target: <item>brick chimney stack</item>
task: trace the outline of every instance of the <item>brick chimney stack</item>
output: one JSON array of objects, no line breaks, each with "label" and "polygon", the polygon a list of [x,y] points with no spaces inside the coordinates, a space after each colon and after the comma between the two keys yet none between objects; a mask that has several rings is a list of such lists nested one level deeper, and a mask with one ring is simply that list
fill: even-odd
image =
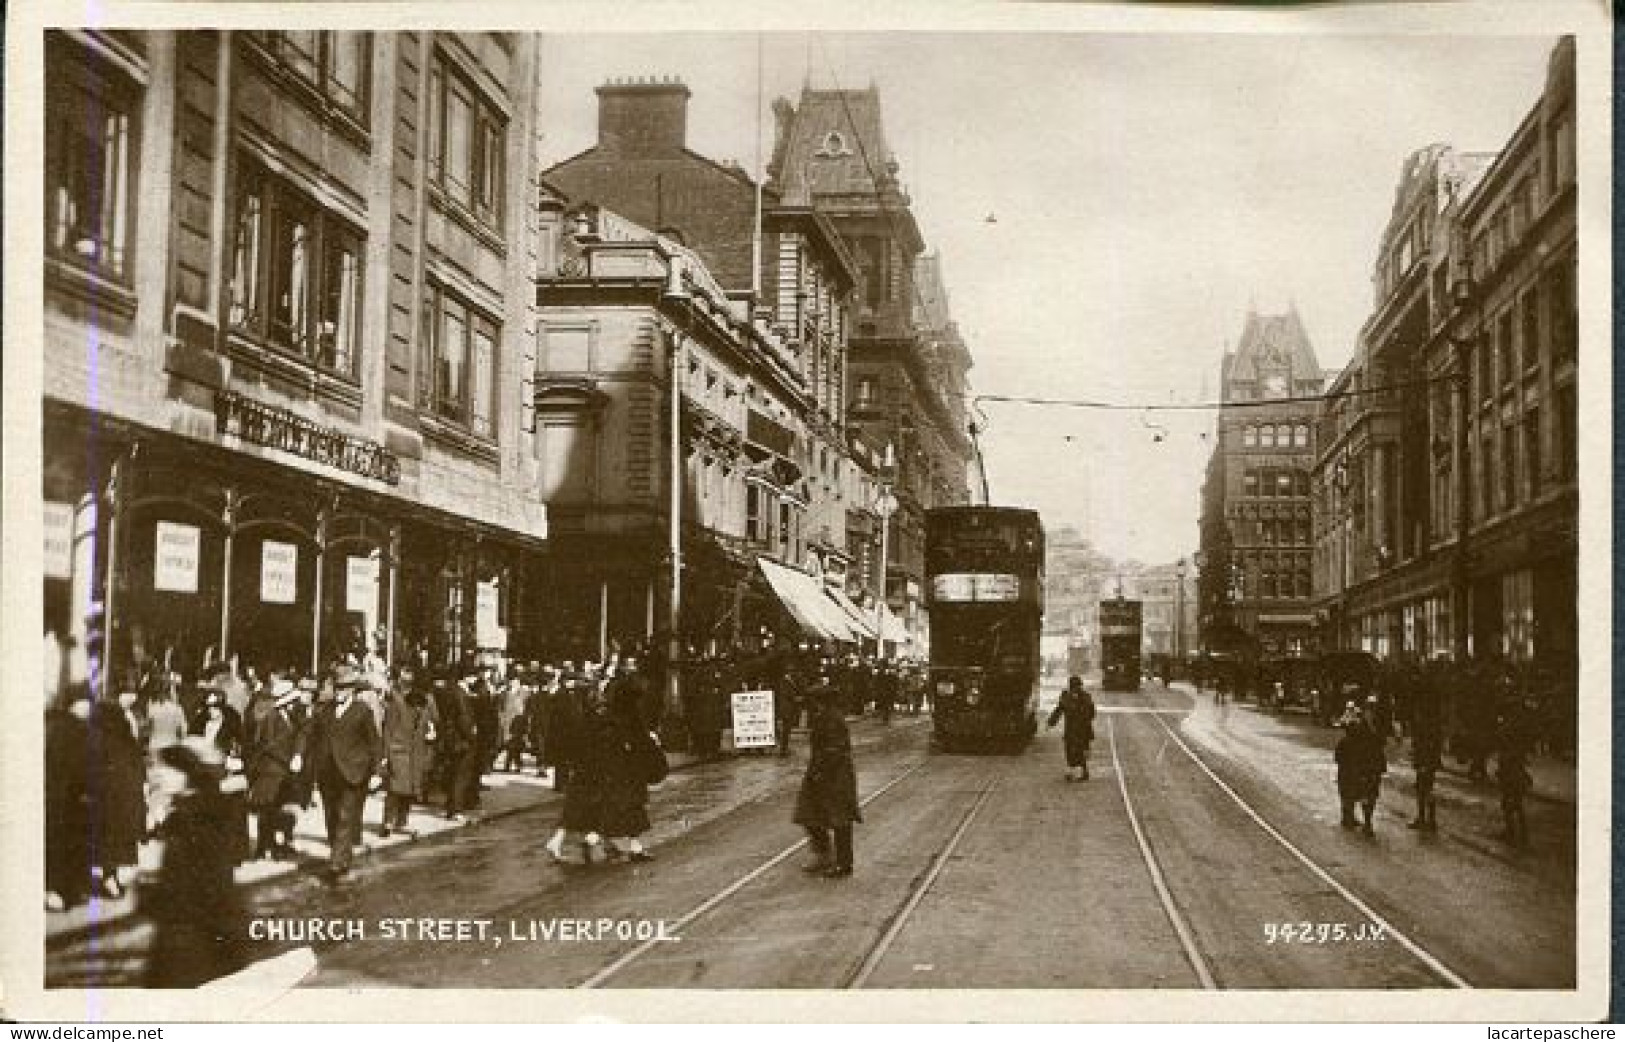
[{"label": "brick chimney stack", "polygon": [[691,91],[681,80],[673,77],[613,80],[595,89],[599,99],[598,146],[602,149],[633,155],[649,155],[680,151],[685,147],[687,106]]}]

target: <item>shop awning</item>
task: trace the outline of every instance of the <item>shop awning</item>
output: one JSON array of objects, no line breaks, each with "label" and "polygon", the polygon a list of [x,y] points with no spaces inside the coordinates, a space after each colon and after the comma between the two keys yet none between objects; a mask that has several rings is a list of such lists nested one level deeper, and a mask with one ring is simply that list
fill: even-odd
[{"label": "shop awning", "polygon": [[875,632],[873,614],[859,607],[839,587],[825,586],[825,592],[843,613],[854,632],[863,638],[871,640],[875,639]]},{"label": "shop awning", "polygon": [[881,604],[881,624],[880,631],[882,640],[902,645],[911,642],[911,635],[901,619],[897,617],[887,604]]},{"label": "shop awning", "polygon": [[765,558],[758,558],[758,564],[773,590],[788,611],[809,635],[822,639],[852,642],[856,638],[842,611],[823,593],[821,582],[808,574],[778,564]]}]

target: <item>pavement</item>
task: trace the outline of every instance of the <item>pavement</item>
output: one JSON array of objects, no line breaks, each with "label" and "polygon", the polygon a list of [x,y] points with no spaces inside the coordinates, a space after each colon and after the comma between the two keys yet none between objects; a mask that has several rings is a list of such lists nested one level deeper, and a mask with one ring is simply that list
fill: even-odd
[{"label": "pavement", "polygon": [[[1554,880],[1572,882],[1576,860],[1577,766],[1574,760],[1543,754],[1530,756],[1528,766],[1534,785],[1525,806],[1532,841],[1526,850],[1513,849],[1500,839],[1503,822],[1492,756],[1489,778],[1477,782],[1470,777],[1467,764],[1448,754],[1436,778],[1434,792],[1441,832],[1453,840],[1497,859],[1514,861]],[[1333,752],[1341,733],[1337,728],[1320,726],[1309,714],[1287,710],[1267,710],[1250,703],[1233,700],[1216,705],[1211,692],[1199,692],[1186,683],[1170,688],[1194,699],[1193,711],[1184,723],[1184,731],[1212,750],[1257,768],[1281,785],[1312,792],[1314,799],[1335,805],[1335,767]],[[1415,772],[1408,740],[1392,738],[1387,744],[1388,765],[1378,812],[1400,826],[1415,815]]]},{"label": "pavement", "polygon": [[[481,805],[460,820],[448,819],[437,805],[417,804],[410,810],[407,831],[382,836],[383,793],[370,793],[363,808],[361,844],[357,852],[358,859],[506,817],[545,804],[556,797],[550,770],[539,774],[534,758],[527,753],[519,772],[488,772],[482,777]],[[135,915],[140,880],[158,872],[162,844],[150,840],[142,845],[134,882],[118,900],[99,897],[61,912],[46,913],[46,943],[58,946],[106,929]],[[323,811],[318,796],[296,819],[292,844],[296,857],[292,860],[248,860],[236,868],[235,880],[240,887],[259,885],[317,870],[327,865],[329,855]],[[667,751],[671,771],[679,772],[703,763],[774,755],[772,750],[738,750],[724,747],[718,754],[703,757],[684,752]],[[861,729],[885,727],[882,723],[865,718],[852,721],[855,739]],[[796,747],[804,749],[806,738],[800,731],[792,736]]]}]

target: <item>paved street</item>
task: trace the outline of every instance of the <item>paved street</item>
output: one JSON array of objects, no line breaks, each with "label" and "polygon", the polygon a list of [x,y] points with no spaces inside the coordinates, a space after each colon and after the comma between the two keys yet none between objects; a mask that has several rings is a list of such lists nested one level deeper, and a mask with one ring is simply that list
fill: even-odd
[{"label": "paved street", "polygon": [[[537,788],[533,804],[478,825],[370,854],[354,883],[328,890],[305,873],[269,879],[249,887],[258,921],[298,931],[309,918],[357,939],[313,942],[318,964],[308,986],[831,988],[856,987],[1284,988],[1565,987],[1573,986],[1572,806],[1552,797],[1532,802],[1533,850],[1502,849],[1483,835],[1492,793],[1446,782],[1440,834],[1422,837],[1403,828],[1405,771],[1396,752],[1374,838],[1339,829],[1326,732],[1181,689],[1103,696],[1089,782],[1064,781],[1058,732],[1045,732],[1021,755],[953,755],[931,752],[927,717],[853,722],[865,823],[857,828],[857,875],[845,881],[809,877],[798,871],[807,856],[789,819],[805,756],[734,758],[678,771],[651,798],[653,864],[554,866],[541,849],[555,817],[557,795]],[[91,945],[83,935],[54,943],[50,970],[58,983],[134,972],[145,932],[130,918]],[[297,946],[294,936],[264,953]]]}]

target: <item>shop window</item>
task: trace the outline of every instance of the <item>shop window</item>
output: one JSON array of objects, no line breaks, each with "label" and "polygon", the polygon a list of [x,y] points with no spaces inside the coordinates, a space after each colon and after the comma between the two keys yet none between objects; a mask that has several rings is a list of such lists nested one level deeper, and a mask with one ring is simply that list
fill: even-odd
[{"label": "shop window", "polygon": [[289,184],[244,156],[238,163],[230,281],[227,308],[229,329],[299,356],[327,370],[354,380],[357,374],[360,337],[362,236],[344,219],[321,208]]},{"label": "shop window", "polygon": [[371,37],[370,33],[302,30],[257,30],[250,34],[272,61],[304,82],[321,99],[357,122],[365,125],[371,54]]},{"label": "shop window", "polygon": [[137,120],[140,106],[138,90],[122,76],[93,59],[87,51],[54,40],[46,59],[52,89],[45,92],[45,168],[46,180],[45,239],[47,252],[54,258],[108,279],[127,284]]},{"label": "shop window", "polygon": [[1244,448],[1255,448],[1258,444],[1258,428],[1254,425],[1248,425],[1243,428],[1242,435],[1242,444]]},{"label": "shop window", "polygon": [[428,375],[424,381],[425,405],[434,416],[464,428],[478,437],[492,438],[495,431],[495,391],[499,329],[495,322],[448,291],[430,283],[424,302],[424,351]]},{"label": "shop window", "polygon": [[503,190],[506,117],[443,55],[437,54],[431,67],[430,82],[429,148],[430,178],[455,207],[496,232],[502,231]]}]

